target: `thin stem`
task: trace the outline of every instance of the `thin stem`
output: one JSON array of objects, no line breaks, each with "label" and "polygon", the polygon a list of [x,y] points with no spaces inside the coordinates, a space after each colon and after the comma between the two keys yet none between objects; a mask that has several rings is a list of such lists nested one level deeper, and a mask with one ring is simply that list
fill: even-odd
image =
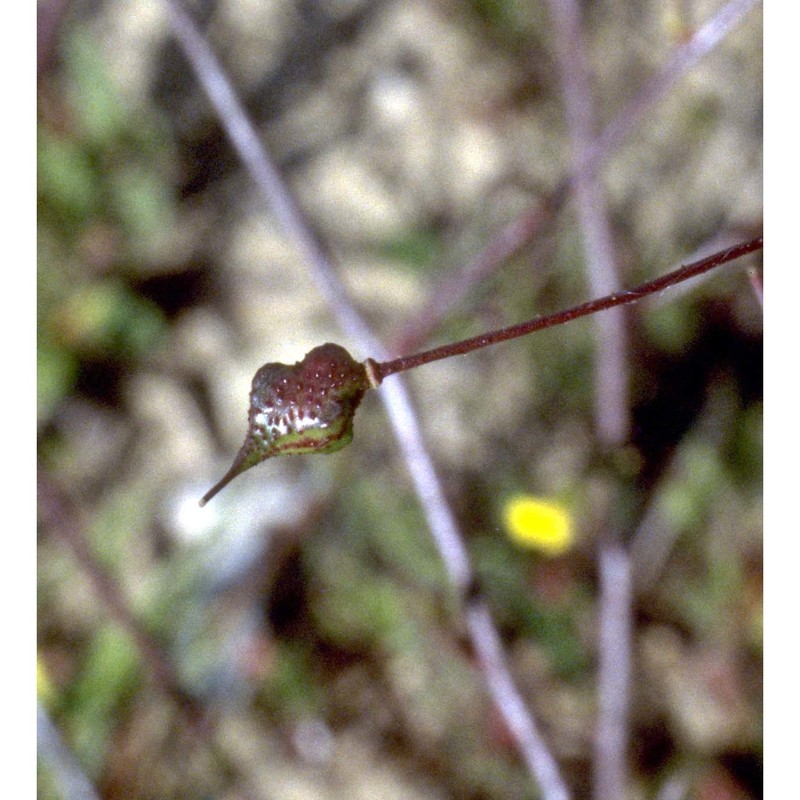
[{"label": "thin stem", "polygon": [[632,622],[633,593],[631,559],[625,547],[607,536],[600,548],[598,560],[600,603],[598,613],[598,709],[594,742],[594,797],[598,800],[617,800],[628,795],[628,779],[627,762],[629,702],[631,672]]},{"label": "thin stem", "polygon": [[63,739],[58,729],[40,703],[37,707],[37,756],[50,771],[63,797],[67,800],[100,800],[100,796],[75,755]]},{"label": "thin stem", "polygon": [[[355,308],[332,263],[314,235],[271,159],[210,47],[178,0],[165,0],[172,29],[217,112],[223,126],[262,195],[298,246],[343,328],[362,349],[384,359],[386,351]],[[472,571],[465,543],[423,440],[420,424],[403,381],[399,379],[386,386],[380,393],[432,536],[454,589],[461,595],[471,582]],[[493,658],[491,674],[486,669],[487,658],[481,660],[490,696],[507,725],[525,761],[545,800],[567,800],[569,793],[563,779],[513,681],[503,658]],[[487,609],[482,625],[469,625],[471,639],[477,653],[492,654],[499,648],[499,637]]]},{"label": "thin stem", "polygon": [[205,38],[179,0],[165,0],[171,28],[235,150],[260,194],[281,227],[298,249],[303,260],[312,268],[317,285],[346,333],[358,342],[370,342],[372,352],[382,348],[354,308],[324,246],[309,222],[303,210],[289,191],[275,163],[267,156],[261,137],[248,117],[240,100]]},{"label": "thin stem", "polygon": [[763,237],[758,237],[723,250],[626,291],[618,292],[551,314],[454,343],[445,345],[415,354],[380,363],[371,362],[377,378],[383,380],[388,376],[453,356],[465,354],[497,343],[521,337],[540,330],[558,325],[617,306],[636,302],[649,295],[657,293],[763,248]]},{"label": "thin stem", "polygon": [[[629,556],[619,542],[619,535],[606,509],[600,524],[598,563],[599,580],[598,615],[598,708],[594,736],[594,800],[617,800],[628,795],[627,751],[631,658],[632,599]],[[593,294],[599,295],[614,292],[620,284],[606,199],[599,173],[581,170],[581,164],[590,160],[592,151],[596,146],[594,102],[586,60],[580,8],[577,0],[549,0],[556,54],[560,72],[575,178],[572,187],[575,198],[589,282]],[[618,307],[605,314],[594,316],[594,416],[597,441],[601,448],[611,450],[622,446],[627,438],[630,425],[627,334],[623,309]]]},{"label": "thin stem", "polygon": [[[580,165],[588,160],[595,143],[595,112],[588,68],[585,57],[585,48],[580,9],[576,0],[548,0],[554,29],[554,46],[561,79],[565,113],[572,152],[572,165],[576,178],[572,185],[583,242],[584,256],[591,295],[608,295],[621,287],[605,194],[597,173],[581,172]],[[627,339],[623,310],[619,308],[610,313],[594,317],[594,418],[598,440],[603,448],[614,448],[626,439],[629,426],[627,350]]]},{"label": "thin stem", "polygon": [[466,612],[467,623],[473,642],[477,643],[476,654],[494,696],[502,699],[502,705],[506,709],[505,722],[514,737],[520,743],[520,751],[531,773],[537,775],[544,797],[548,800],[569,800],[569,792],[561,776],[555,759],[546,747],[533,718],[526,708],[515,687],[506,663],[501,641],[495,628],[486,602],[479,600],[469,605]]},{"label": "thin stem", "polygon": [[457,272],[448,275],[414,319],[408,322],[395,340],[394,352],[404,352],[421,346],[449,313],[463,302],[469,291],[492,275],[494,271],[535,237],[562,207],[574,184],[597,173],[652,108],[701,60],[723,41],[748,15],[759,4],[759,0],[730,0],[698,28],[689,39],[677,46],[669,59],[606,126],[593,144],[584,154],[580,167],[532,207],[506,225],[473,260]]}]

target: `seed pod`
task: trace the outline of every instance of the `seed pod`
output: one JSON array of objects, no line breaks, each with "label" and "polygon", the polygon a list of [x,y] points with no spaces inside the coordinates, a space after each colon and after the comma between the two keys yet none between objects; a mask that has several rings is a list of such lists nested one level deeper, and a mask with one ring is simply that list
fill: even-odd
[{"label": "seed pod", "polygon": [[312,349],[303,359],[292,366],[279,363],[267,363],[257,371],[252,382],[247,436],[231,467],[218,483],[199,502],[204,505],[235,477],[251,467],[273,456],[284,454],[333,452],[349,444],[353,436],[353,416],[364,394],[371,384],[364,364],[357,362],[339,345],[328,343]]}]

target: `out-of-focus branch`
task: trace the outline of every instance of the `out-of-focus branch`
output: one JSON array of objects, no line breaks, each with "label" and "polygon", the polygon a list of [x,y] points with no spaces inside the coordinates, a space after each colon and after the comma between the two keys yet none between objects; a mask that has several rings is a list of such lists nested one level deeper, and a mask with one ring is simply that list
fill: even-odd
[{"label": "out-of-focus branch", "polygon": [[[295,241],[342,327],[357,346],[377,359],[386,360],[386,350],[372,333],[352,303],[332,263],[278,173],[228,80],[207,43],[178,0],[166,0],[172,29],[231,140],[263,197],[286,231]],[[380,393],[412,479],[429,527],[454,589],[461,595],[471,583],[471,569],[465,545],[423,442],[420,426],[402,379],[396,379],[383,386]],[[527,766],[547,800],[567,800],[569,795],[557,766],[511,678],[499,645],[499,638],[483,601],[474,601],[468,615],[470,635],[494,702],[506,722]]]},{"label": "out-of-focus branch", "polygon": [[56,727],[43,707],[40,704],[37,708],[37,756],[52,774],[55,782],[64,800],[100,800],[100,797],[92,783],[79,764],[74,754],[67,746]]},{"label": "out-of-focus branch", "polygon": [[[573,167],[577,178],[573,183],[591,293],[596,296],[609,294],[617,290],[620,285],[604,192],[596,177],[579,169],[594,143],[594,112],[578,6],[575,0],[550,0],[551,15],[554,23],[556,53],[562,81],[565,111],[573,154]],[[623,308],[618,308],[594,316],[595,343],[594,368],[595,428],[602,446],[612,448],[620,445],[626,439],[629,426],[627,348]]]},{"label": "out-of-focus branch", "polygon": [[86,540],[83,528],[77,517],[77,512],[59,487],[40,470],[38,478],[37,495],[40,522],[66,544],[81,567],[83,573],[89,577],[94,589],[110,616],[130,635],[154,681],[164,693],[174,699],[198,729],[205,729],[207,722],[206,716],[201,704],[181,688],[175,668],[157,641],[143,626],[131,611],[115,582],[93,555]]},{"label": "out-of-focus branch", "polygon": [[392,348],[395,354],[418,350],[454,308],[460,306],[470,291],[493,274],[501,265],[535,237],[559,210],[570,193],[570,188],[575,182],[594,175],[654,106],[703,58],[722,42],[748,15],[759,4],[759,0],[729,0],[687,40],[679,45],[666,63],[622,109],[602,131],[585,153],[578,169],[552,192],[539,200],[534,206],[506,225],[472,261],[447,275],[428,301],[395,338]]},{"label": "out-of-focus branch", "polygon": [[596,800],[619,800],[628,796],[628,754],[633,615],[633,594],[630,556],[625,547],[610,536],[600,543],[598,557],[599,599],[598,606],[598,660],[597,701],[598,709],[594,735],[594,796]]},{"label": "out-of-focus branch", "polygon": [[38,476],[37,495],[40,523],[55,536],[59,537],[70,550],[102,602],[104,610],[133,640],[151,679],[164,695],[170,698],[196,741],[204,744],[212,754],[221,770],[242,797],[248,800],[254,800],[260,795],[248,786],[244,776],[217,741],[217,720],[204,703],[183,688],[175,668],[166,652],[133,613],[112,577],[97,560],[91,551],[76,509],[59,487],[41,469]]},{"label": "out-of-focus branch", "polygon": [[[629,557],[608,517],[602,521],[598,557],[599,593],[598,610],[598,711],[594,734],[594,800],[623,800],[628,792],[627,752],[631,662],[632,596]],[[560,71],[568,129],[572,148],[574,180],[572,184],[584,246],[584,252],[590,285],[595,295],[615,292],[620,285],[605,195],[596,172],[582,169],[583,164],[591,162],[595,139],[593,97],[586,61],[579,6],[576,0],[548,0],[554,25],[556,55]],[[627,438],[630,425],[628,389],[628,351],[624,312],[621,307],[594,316],[594,412],[596,437],[603,450],[621,447]]]},{"label": "out-of-focus branch", "polygon": [[461,305],[471,290],[490,277],[496,270],[536,236],[555,215],[567,194],[568,182],[564,181],[555,192],[542,198],[533,206],[501,229],[478,255],[461,268],[446,275],[412,319],[406,322],[402,330],[392,341],[392,350],[396,355],[415,351],[424,343],[453,310]]},{"label": "out-of-focus branch", "polygon": [[476,646],[476,655],[489,685],[493,697],[499,708],[503,709],[503,718],[512,736],[517,743],[530,771],[536,776],[544,797],[548,800],[568,800],[569,794],[559,772],[558,766],[537,729],[530,711],[526,708],[513,682],[507,666],[501,642],[487,606],[484,602],[478,601],[468,605],[466,612],[468,629],[472,640]]},{"label": "out-of-focus branch", "polygon": [[[210,47],[178,0],[165,0],[172,29],[231,141],[265,202],[287,234],[294,242],[341,327],[358,349],[378,359],[384,359],[386,350],[365,322],[352,302],[330,258],[285,184]],[[399,380],[383,388],[381,395],[409,467],[410,472],[450,578],[460,591],[468,585],[470,573],[467,553],[434,471],[432,463],[423,445],[420,429],[405,385]]]},{"label": "out-of-focus branch", "polygon": [[622,109],[600,134],[582,169],[594,173],[612,151],[613,152],[639,123],[646,113],[658,103],[676,84],[685,75],[720,44],[747,16],[756,6],[760,5],[760,0],[730,0],[696,30],[690,38],[679,46],[664,66]]}]

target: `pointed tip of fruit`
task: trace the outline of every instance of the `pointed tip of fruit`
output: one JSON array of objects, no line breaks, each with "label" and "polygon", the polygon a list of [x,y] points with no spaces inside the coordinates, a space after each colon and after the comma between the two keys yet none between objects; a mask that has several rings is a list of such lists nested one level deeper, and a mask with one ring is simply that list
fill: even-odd
[{"label": "pointed tip of fruit", "polygon": [[359,364],[339,345],[327,343],[308,352],[302,360],[292,365],[268,362],[256,372],[252,382],[246,439],[229,470],[200,500],[201,508],[238,475],[260,462],[277,455],[295,453],[330,453],[342,448],[353,439],[353,416],[364,394],[368,389],[379,385],[382,378],[379,364],[372,359]]},{"label": "pointed tip of fruit", "polygon": [[230,471],[218,482],[200,499],[199,504],[200,507],[204,507],[226,484],[232,480],[235,475],[231,475]]},{"label": "pointed tip of fruit", "polygon": [[217,483],[213,485],[199,501],[200,507],[204,507],[208,502],[235,478],[243,472],[250,468],[256,462],[252,461],[248,458],[251,454],[250,439],[248,437],[231,466]]}]

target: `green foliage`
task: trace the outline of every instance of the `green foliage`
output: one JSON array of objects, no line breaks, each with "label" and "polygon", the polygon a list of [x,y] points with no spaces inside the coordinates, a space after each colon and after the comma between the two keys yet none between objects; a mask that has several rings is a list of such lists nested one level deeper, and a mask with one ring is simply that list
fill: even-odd
[{"label": "green foliage", "polygon": [[319,714],[324,708],[324,689],[314,671],[314,660],[312,655],[302,643],[283,642],[276,649],[275,662],[268,678],[260,691],[266,705],[281,718],[292,719]]},{"label": "green foliage", "polygon": [[126,135],[131,126],[131,118],[121,102],[120,93],[112,80],[101,49],[95,37],[82,28],[71,28],[64,42],[65,92],[79,134],[84,143],[102,148],[117,141]]},{"label": "green foliage", "polygon": [[156,348],[164,331],[164,320],[156,307],[136,293],[121,280],[109,278],[79,286],[68,296],[51,317],[51,329],[62,343],[78,353],[97,356],[117,357],[124,361],[144,358]]},{"label": "green foliage", "polygon": [[71,30],[65,41],[63,81],[67,125],[57,124],[45,114],[40,118],[37,147],[39,228],[37,358],[39,421],[46,420],[73,388],[82,363],[87,359],[126,363],[150,356],[166,331],[162,313],[136,290],[131,280],[139,264],[159,251],[170,234],[173,202],[168,176],[158,165],[168,157],[166,142],[153,115],[128,108],[113,84],[100,49],[84,30]]},{"label": "green foliage", "polygon": [[398,491],[387,494],[381,491],[386,479],[385,475],[377,474],[343,488],[344,495],[341,507],[344,511],[343,525],[350,533],[350,544],[361,559],[379,564],[381,571],[387,571],[410,585],[434,591],[448,591],[443,569],[429,536],[425,534],[424,519],[417,505],[405,493]]},{"label": "green foliage", "polygon": [[69,715],[70,736],[76,751],[91,774],[99,775],[108,753],[116,723],[126,701],[135,693],[140,675],[139,658],[137,650],[127,635],[112,625],[105,625],[97,631],[87,649],[79,674],[72,683],[63,704],[63,712]]},{"label": "green foliage", "polygon": [[660,308],[653,309],[651,313],[643,315],[649,339],[658,347],[668,353],[678,354],[690,346],[698,331],[698,318],[695,310],[689,303],[673,303]]},{"label": "green foliage", "polygon": [[730,465],[734,475],[741,484],[749,484],[754,479],[759,485],[763,479],[763,436],[764,430],[763,407],[760,402],[749,408],[743,408],[737,418],[735,431],[732,440],[730,455]]},{"label": "green foliage", "polygon": [[393,260],[403,267],[407,267],[414,272],[429,273],[442,254],[442,243],[440,235],[436,231],[412,230],[405,235],[388,240],[382,243],[381,254]]},{"label": "green foliage", "polygon": [[576,625],[576,605],[583,606],[588,599],[573,588],[574,595],[560,603],[549,603],[532,592],[531,577],[537,557],[515,550],[502,535],[477,537],[472,544],[477,573],[490,601],[493,610],[502,624],[533,643],[545,652],[555,673],[565,679],[581,678],[589,664],[589,655],[579,637]]},{"label": "green foliage", "polygon": [[101,178],[96,171],[89,148],[80,139],[69,139],[40,125],[38,137],[37,159],[38,189],[40,200],[40,211],[46,218],[62,220],[65,229],[71,225],[80,226],[100,212]]},{"label": "green foliage", "polygon": [[664,486],[659,496],[659,506],[672,527],[680,531],[689,532],[697,529],[702,525],[711,503],[719,493],[724,476],[723,467],[715,448],[708,442],[696,441],[687,444],[682,448],[680,469],[676,471],[675,477]]},{"label": "green foliage", "polygon": [[312,610],[316,625],[325,637],[346,649],[392,649],[407,637],[410,623],[406,604],[408,589],[394,579],[376,572],[367,571],[356,553],[333,547],[327,547],[314,552],[313,577],[318,585],[312,585]]},{"label": "green foliage", "polygon": [[524,46],[532,37],[541,36],[540,31],[545,28],[548,21],[544,8],[540,5],[528,2],[524,0],[471,0],[470,5],[478,18],[511,42]]},{"label": "green foliage", "polygon": [[78,368],[78,360],[73,354],[61,348],[46,340],[40,340],[37,350],[37,418],[41,421],[48,419],[55,410],[62,399],[67,396],[74,384]]}]

